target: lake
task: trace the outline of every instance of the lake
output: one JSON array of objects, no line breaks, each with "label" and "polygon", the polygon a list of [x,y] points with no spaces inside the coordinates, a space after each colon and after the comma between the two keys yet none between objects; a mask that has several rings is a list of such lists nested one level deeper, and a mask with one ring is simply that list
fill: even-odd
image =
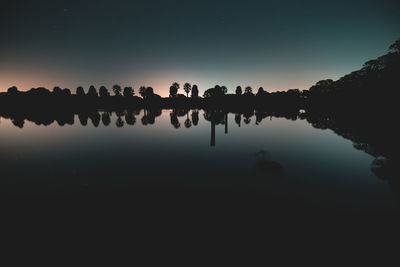
[{"label": "lake", "polygon": [[0,147],[1,193],[3,199],[110,199],[163,201],[174,200],[203,202],[214,201],[230,203],[246,203],[255,202],[269,210],[277,210],[356,214],[399,214],[399,198],[393,185],[375,176],[371,169],[371,165],[375,158],[354,146],[353,142],[328,129],[316,129],[305,119],[270,116],[259,120],[252,114],[211,114],[202,110],[178,111],[169,110],[155,111],[110,112],[100,111],[95,114],[75,114],[66,122],[35,123],[31,121],[0,118]]}]

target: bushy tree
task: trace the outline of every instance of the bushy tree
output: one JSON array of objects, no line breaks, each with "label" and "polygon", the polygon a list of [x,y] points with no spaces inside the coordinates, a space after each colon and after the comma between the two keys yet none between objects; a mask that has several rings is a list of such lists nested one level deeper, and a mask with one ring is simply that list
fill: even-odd
[{"label": "bushy tree", "polygon": [[17,87],[15,86],[11,86],[13,87],[8,88],[7,93],[8,95],[13,96],[18,94],[18,92],[19,92]]},{"label": "bushy tree", "polygon": [[84,90],[82,86],[78,86],[76,90],[76,95],[80,96],[84,96],[85,94]]},{"label": "bushy tree", "polygon": [[88,93],[87,95],[91,97],[98,97],[98,94],[95,87],[92,85],[89,87]]},{"label": "bushy tree", "polygon": [[178,90],[180,87],[180,85],[176,82],[174,82],[170,87],[170,97],[175,97],[177,94]]},{"label": "bushy tree", "polygon": [[252,87],[248,86],[245,88],[244,94],[253,94],[252,89]]},{"label": "bushy tree", "polygon": [[107,88],[105,86],[101,86],[99,89],[99,94],[101,98],[102,96],[102,98],[110,96],[110,95]]},{"label": "bushy tree", "polygon": [[199,94],[198,87],[197,85],[193,85],[192,87],[192,91],[190,92],[192,92],[191,97],[193,98],[197,98]]},{"label": "bushy tree", "polygon": [[124,87],[123,94],[124,97],[130,97],[134,95],[134,91],[132,87]]},{"label": "bushy tree", "polygon": [[122,91],[121,86],[117,85],[114,85],[112,88],[113,91],[116,96],[120,96]]},{"label": "bushy tree", "polygon": [[236,89],[235,93],[237,94],[235,95],[241,95],[242,93],[242,87],[241,86],[237,86]]}]

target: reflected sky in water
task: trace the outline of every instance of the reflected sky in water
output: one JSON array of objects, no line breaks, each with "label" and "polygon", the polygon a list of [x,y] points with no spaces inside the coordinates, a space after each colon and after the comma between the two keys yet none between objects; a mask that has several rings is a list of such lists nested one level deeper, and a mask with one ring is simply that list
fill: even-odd
[{"label": "reflected sky in water", "polygon": [[[76,114],[74,124],[61,127],[56,123],[46,126],[38,126],[26,120],[23,129],[14,126],[10,120],[2,118],[0,125],[0,142],[1,184],[16,185],[42,184],[63,185],[79,185],[75,190],[79,194],[83,188],[95,191],[98,185],[125,184],[165,188],[172,187],[184,191],[197,190],[217,192],[221,191],[239,195],[245,198],[268,199],[286,202],[298,201],[323,208],[350,211],[390,211],[397,210],[397,202],[387,183],[374,176],[370,169],[373,157],[353,147],[352,142],[337,135],[330,130],[315,129],[305,120],[294,121],[281,118],[266,118],[257,126],[253,115],[249,124],[245,124],[242,119],[240,128],[235,122],[235,114],[228,114],[228,134],[225,133],[225,125],[216,125],[215,146],[211,146],[211,123],[204,119],[203,111],[199,110],[199,121],[197,126],[185,127],[186,115],[178,118],[181,125],[177,130],[171,125],[170,110],[163,110],[161,116],[156,117],[153,125],[142,125],[143,110],[136,117],[136,123],[119,128],[115,125],[117,117],[114,112],[111,117],[111,124],[107,127],[102,124],[96,127],[89,121],[87,126],[82,126]],[[255,154],[262,150],[265,156],[259,157]]]}]

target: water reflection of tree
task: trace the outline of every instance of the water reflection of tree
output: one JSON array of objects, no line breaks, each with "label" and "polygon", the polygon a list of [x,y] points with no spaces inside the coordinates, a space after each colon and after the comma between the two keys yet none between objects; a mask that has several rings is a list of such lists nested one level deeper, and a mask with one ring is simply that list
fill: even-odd
[{"label": "water reflection of tree", "polygon": [[104,126],[107,126],[111,123],[110,114],[109,112],[103,112],[102,116],[101,120],[102,118],[102,122]]},{"label": "water reflection of tree", "polygon": [[187,118],[186,119],[184,123],[184,124],[186,128],[190,128],[192,126],[192,122],[189,118],[189,111],[186,111]]},{"label": "water reflection of tree", "polygon": [[127,124],[132,126],[133,125],[136,123],[136,118],[134,114],[134,111],[128,110],[125,113],[125,120]]},{"label": "water reflection of tree", "polygon": [[96,127],[98,127],[100,122],[101,117],[99,112],[97,111],[93,111],[89,113],[89,117],[92,122],[92,124]]},{"label": "water reflection of tree", "polygon": [[124,111],[122,110],[117,110],[116,113],[117,116],[116,125],[118,128],[122,128],[124,125],[124,121],[122,119],[123,114],[124,116]]},{"label": "water reflection of tree", "polygon": [[193,110],[191,114],[192,122],[194,126],[197,126],[199,121],[199,111],[197,110]]},{"label": "water reflection of tree", "polygon": [[171,124],[175,129],[179,129],[180,127],[180,123],[178,119],[177,110],[172,110],[170,113],[170,120]]},{"label": "water reflection of tree", "polygon": [[144,109],[144,111],[142,119],[141,118],[142,125],[151,125],[155,123],[155,118],[161,115],[162,112],[161,109],[150,109],[148,110]]},{"label": "water reflection of tree", "polygon": [[205,110],[204,113],[204,119],[211,122],[211,139],[210,144],[211,146],[215,146],[216,142],[215,141],[215,129],[216,125],[224,123],[225,117],[225,112],[224,112],[221,110],[216,109],[214,110]]}]

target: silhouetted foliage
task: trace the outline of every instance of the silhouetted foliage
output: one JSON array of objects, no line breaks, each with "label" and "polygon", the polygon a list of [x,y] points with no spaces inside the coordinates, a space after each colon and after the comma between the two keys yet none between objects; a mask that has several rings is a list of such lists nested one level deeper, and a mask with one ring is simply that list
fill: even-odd
[{"label": "silhouetted foliage", "polygon": [[145,98],[146,94],[146,89],[148,89],[144,86],[141,86],[139,89],[139,94],[143,97],[141,98]]},{"label": "silhouetted foliage", "polygon": [[173,111],[172,110],[170,114],[170,118],[171,126],[172,124],[175,129],[181,128],[180,127],[180,123],[178,119],[177,112],[178,111],[174,110]]},{"label": "silhouetted foliage", "polygon": [[192,92],[191,97],[194,98],[198,98],[199,96],[198,86],[197,85],[193,85],[192,88]]},{"label": "silhouetted foliage", "polygon": [[143,99],[147,99],[151,98],[154,94],[154,89],[151,87],[147,87],[141,86],[139,90],[139,94],[141,95]]},{"label": "silhouetted foliage", "polygon": [[105,98],[110,96],[110,93],[109,93],[107,88],[105,86],[101,86],[99,89],[99,93],[100,97]]},{"label": "silhouetted foliage", "polygon": [[104,126],[108,126],[111,122],[110,116],[109,112],[104,112],[102,115],[101,120],[102,118],[102,122]]},{"label": "silhouetted foliage", "polygon": [[237,94],[235,95],[241,95],[242,93],[242,87],[241,86],[237,86],[236,89],[235,93]]},{"label": "silhouetted foliage", "polygon": [[175,97],[177,94],[178,90],[180,87],[180,85],[176,82],[174,82],[170,87],[170,97]]},{"label": "silhouetted foliage", "polygon": [[82,86],[78,86],[76,90],[76,95],[80,96],[84,96],[85,94],[84,90]]},{"label": "silhouetted foliage", "polygon": [[131,111],[127,111],[125,115],[125,120],[128,125],[134,125],[136,123],[136,119],[133,112]]},{"label": "silhouetted foliage", "polygon": [[72,95],[70,89],[66,88],[65,87],[62,91],[62,96],[67,97],[71,96]]},{"label": "silhouetted foliage", "polygon": [[204,93],[204,95],[203,95],[205,98],[220,97],[224,96],[227,92],[227,90],[226,86],[221,86],[217,85],[213,88],[207,89]]},{"label": "silhouetted foliage", "polygon": [[124,87],[123,94],[124,97],[130,97],[134,95],[134,91],[132,87]]},{"label": "silhouetted foliage", "polygon": [[400,40],[396,40],[392,45],[390,45],[389,49],[396,53],[400,53]]},{"label": "silhouetted foliage", "polygon": [[90,97],[98,97],[98,94],[95,87],[94,87],[92,84],[89,88],[88,94],[86,94]]},{"label": "silhouetted foliage", "polygon": [[52,92],[54,96],[62,96],[62,89],[60,87],[56,86],[53,88],[53,92]]},{"label": "silhouetted foliage", "polygon": [[247,86],[245,89],[244,94],[248,94],[246,95],[250,94],[253,94],[252,89],[250,86]]},{"label": "silhouetted foliage", "polygon": [[267,93],[263,88],[264,87],[260,87],[258,90],[257,94],[255,95],[258,97],[264,97],[268,95],[268,91]]},{"label": "silhouetted foliage", "polygon": [[112,88],[113,91],[116,96],[121,96],[121,94],[122,90],[120,85],[114,85]]},{"label": "silhouetted foliage", "polygon": [[191,90],[191,84],[189,83],[185,83],[183,87],[184,91],[186,92],[186,96],[188,97]]},{"label": "silhouetted foliage", "polygon": [[196,126],[198,125],[199,118],[199,114],[198,110],[193,110],[191,114],[193,125]]},{"label": "silhouetted foliage", "polygon": [[118,128],[122,128],[124,126],[124,122],[121,117],[122,116],[118,116],[116,123],[116,125]]},{"label": "silhouetted foliage", "polygon": [[92,123],[95,127],[98,127],[100,123],[101,117],[98,111],[94,111],[90,113],[89,114],[89,118],[91,119]]},{"label": "silhouetted foliage", "polygon": [[19,92],[16,86],[11,86],[13,87],[8,88],[7,93],[9,96],[16,96],[18,93]]}]

